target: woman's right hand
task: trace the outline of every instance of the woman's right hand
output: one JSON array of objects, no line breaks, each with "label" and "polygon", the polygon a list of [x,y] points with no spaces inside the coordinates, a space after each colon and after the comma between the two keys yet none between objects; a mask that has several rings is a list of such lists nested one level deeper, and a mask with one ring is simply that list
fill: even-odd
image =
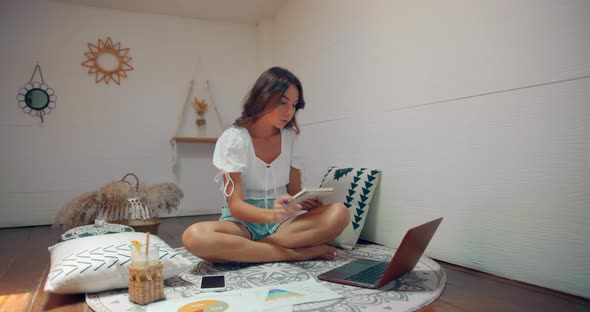
[{"label": "woman's right hand", "polygon": [[285,195],[278,198],[274,201],[274,205],[273,210],[275,218],[275,222],[283,222],[284,220],[300,211],[303,207],[299,204],[295,204],[291,203],[293,197],[289,195]]}]

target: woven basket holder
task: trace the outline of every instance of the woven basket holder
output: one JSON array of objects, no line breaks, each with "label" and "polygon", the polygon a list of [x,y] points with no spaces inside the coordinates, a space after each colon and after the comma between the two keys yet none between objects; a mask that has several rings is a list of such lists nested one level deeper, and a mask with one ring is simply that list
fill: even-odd
[{"label": "woven basket holder", "polygon": [[[149,213],[150,217],[143,219],[130,219],[128,207],[133,204],[131,199],[128,199],[125,207],[116,207],[116,213],[112,212],[106,215],[107,222],[117,224],[127,225],[133,227],[136,231],[143,232],[148,231],[152,233],[157,234],[158,227],[160,223],[159,217],[156,211],[151,209]],[[126,173],[120,181],[128,184],[131,190],[137,192],[139,191],[140,182],[138,177],[133,173]],[[126,179],[131,176],[136,180],[135,186]],[[106,207],[102,209],[106,211],[113,209],[105,209],[109,207]],[[140,201],[138,205],[143,205]]]},{"label": "woven basket holder", "polygon": [[164,298],[164,288],[162,271],[163,267],[162,261],[158,264],[145,268],[138,268],[129,266],[129,301],[138,304],[142,304],[142,305],[157,301]]}]

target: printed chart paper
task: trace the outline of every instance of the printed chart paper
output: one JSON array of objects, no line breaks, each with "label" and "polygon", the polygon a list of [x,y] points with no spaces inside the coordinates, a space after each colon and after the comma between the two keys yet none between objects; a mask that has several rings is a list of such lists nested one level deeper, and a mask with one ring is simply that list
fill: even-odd
[{"label": "printed chart paper", "polygon": [[305,281],[254,288],[249,289],[258,293],[257,297],[262,299],[261,303],[264,308],[267,309],[285,306],[291,306],[299,304],[315,302],[338,299],[344,297],[321,285],[314,279],[310,279]]},{"label": "printed chart paper", "polygon": [[243,291],[230,291],[232,292],[212,293],[203,293],[189,298],[176,300],[157,302],[148,305],[147,312],[170,312],[174,311],[181,312],[263,312],[263,309],[256,298],[251,293]]},{"label": "printed chart paper", "polygon": [[173,311],[182,312],[270,312],[281,312],[292,311],[292,305],[330,300],[342,298],[342,296],[321,285],[314,279],[305,280],[307,281],[268,286],[215,293],[202,293],[190,298],[152,303],[148,305],[147,312],[169,312]]}]

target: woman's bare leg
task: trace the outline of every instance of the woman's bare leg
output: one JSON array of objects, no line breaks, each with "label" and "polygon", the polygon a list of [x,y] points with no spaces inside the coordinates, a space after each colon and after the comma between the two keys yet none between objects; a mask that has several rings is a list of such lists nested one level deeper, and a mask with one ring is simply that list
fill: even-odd
[{"label": "woman's bare leg", "polygon": [[318,258],[327,259],[333,259],[336,255],[336,249],[327,245],[317,244],[312,247],[294,248],[288,248],[266,242],[250,240],[250,233],[242,226],[236,223],[229,221],[206,221],[193,224],[184,231],[182,239],[185,247],[188,251],[203,259],[214,262],[265,262],[288,261],[298,261]]},{"label": "woman's bare leg", "polygon": [[288,248],[295,248],[313,246],[324,244],[333,240],[345,229],[349,222],[350,216],[346,207],[341,203],[334,203],[315,208],[308,212],[293,219],[289,220],[282,224],[276,232],[259,241]]}]

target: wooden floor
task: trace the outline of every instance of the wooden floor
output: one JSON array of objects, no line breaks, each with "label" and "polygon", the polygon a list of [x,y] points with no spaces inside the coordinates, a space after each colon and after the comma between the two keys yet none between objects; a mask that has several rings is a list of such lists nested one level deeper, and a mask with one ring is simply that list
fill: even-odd
[{"label": "wooden floor", "polygon": [[[58,295],[45,293],[43,289],[49,266],[49,255],[47,248],[58,240],[60,232],[46,226],[0,229],[0,311],[92,311],[84,302],[84,295]],[[438,261],[447,273],[447,285],[442,295],[435,302],[419,311],[424,312],[459,311],[590,311],[590,300],[585,299],[497,277],[487,274]],[[173,247],[181,247],[181,234],[186,227],[194,222],[218,219],[218,215],[209,216],[181,217],[163,219],[157,235]]]}]

